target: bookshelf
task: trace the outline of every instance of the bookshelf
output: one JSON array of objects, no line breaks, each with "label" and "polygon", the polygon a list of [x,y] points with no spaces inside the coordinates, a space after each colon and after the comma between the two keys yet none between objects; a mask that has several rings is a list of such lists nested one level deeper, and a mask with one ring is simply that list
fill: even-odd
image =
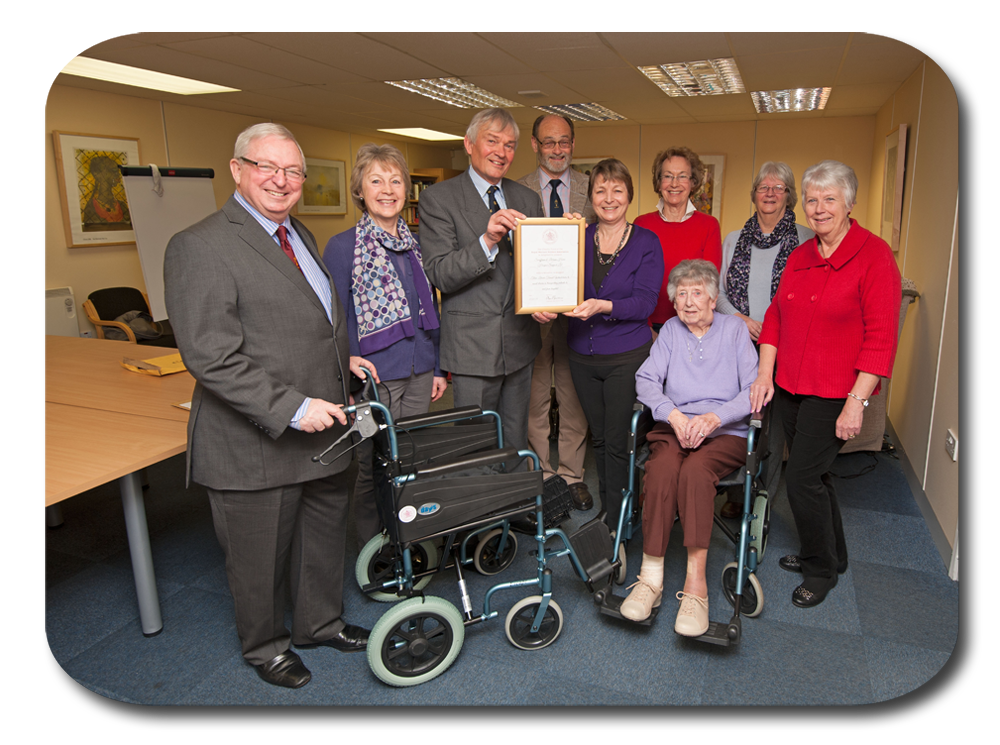
[{"label": "bookshelf", "polygon": [[411,184],[411,190],[407,204],[403,211],[403,217],[411,231],[415,233],[419,232],[419,221],[418,206],[420,193],[428,187],[434,184],[461,174],[460,170],[441,168],[430,168],[428,169],[418,169],[410,172]]}]

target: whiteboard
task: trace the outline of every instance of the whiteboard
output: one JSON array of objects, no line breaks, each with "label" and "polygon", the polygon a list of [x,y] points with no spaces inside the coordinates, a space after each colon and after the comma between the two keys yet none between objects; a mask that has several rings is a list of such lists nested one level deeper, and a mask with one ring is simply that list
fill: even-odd
[{"label": "whiteboard", "polygon": [[122,167],[122,172],[144,280],[153,319],[158,322],[167,318],[163,284],[163,263],[166,246],[172,236],[217,211],[212,185],[213,169],[158,168],[162,195],[154,188],[153,168],[147,167]]}]

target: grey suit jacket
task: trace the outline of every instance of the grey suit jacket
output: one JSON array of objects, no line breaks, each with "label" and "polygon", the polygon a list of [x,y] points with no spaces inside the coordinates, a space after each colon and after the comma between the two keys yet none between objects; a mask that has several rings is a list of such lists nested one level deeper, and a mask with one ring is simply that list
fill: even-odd
[{"label": "grey suit jacket", "polygon": [[[346,376],[349,371],[349,350],[342,308],[333,289],[333,325],[310,284],[258,222],[232,196],[221,210],[172,237],[167,247],[164,261],[165,303],[184,363],[196,380],[188,428],[188,478],[213,489],[259,490],[325,477],[345,469],[351,460],[346,454],[327,467],[311,461],[344,431],[340,424],[321,433],[308,434],[289,427],[291,418],[307,396],[339,403],[347,402]],[[325,271],[311,232],[293,218],[293,226],[321,268]]]},{"label": "grey suit jacket", "polygon": [[[596,215],[587,194],[589,183],[589,177],[571,168],[568,171],[570,175],[570,199],[569,212],[579,213],[583,215],[588,224],[596,222]],[[539,177],[539,169],[537,168],[517,181],[519,183],[535,191],[541,199],[545,199]]]},{"label": "grey suit jacket", "polygon": [[[442,293],[440,364],[442,369],[460,375],[493,376],[510,374],[532,363],[541,346],[539,324],[528,315],[515,315],[514,263],[502,249],[493,265],[489,262],[479,242],[487,227],[491,214],[467,173],[429,187],[419,196],[420,242],[425,270],[429,279]],[[502,186],[507,206],[531,217],[544,217],[539,196],[512,180],[503,179]]]}]

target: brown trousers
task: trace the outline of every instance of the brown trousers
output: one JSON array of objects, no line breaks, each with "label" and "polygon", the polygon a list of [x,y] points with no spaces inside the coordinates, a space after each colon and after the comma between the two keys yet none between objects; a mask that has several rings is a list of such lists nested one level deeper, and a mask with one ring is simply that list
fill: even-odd
[{"label": "brown trousers", "polygon": [[700,447],[689,450],[681,447],[670,426],[663,422],[658,422],[648,436],[650,455],[645,467],[644,491],[645,495],[642,520],[643,552],[651,556],[665,556],[675,516],[679,514],[684,534],[684,547],[708,548],[712,530],[716,487],[721,478],[746,462],[747,438],[730,435],[710,436]]}]

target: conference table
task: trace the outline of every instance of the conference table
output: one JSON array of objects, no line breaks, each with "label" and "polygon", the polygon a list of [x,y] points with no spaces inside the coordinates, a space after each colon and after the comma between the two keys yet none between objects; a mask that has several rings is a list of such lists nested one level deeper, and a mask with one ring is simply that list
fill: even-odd
[{"label": "conference table", "polygon": [[152,559],[140,475],[142,469],[185,451],[188,411],[175,405],[190,401],[195,381],[187,371],[160,377],[131,372],[121,365],[122,358],[148,359],[174,353],[177,349],[136,345],[129,342],[46,335],[46,508],[97,486],[117,479],[120,486],[143,635],[154,636],[163,629]]}]

